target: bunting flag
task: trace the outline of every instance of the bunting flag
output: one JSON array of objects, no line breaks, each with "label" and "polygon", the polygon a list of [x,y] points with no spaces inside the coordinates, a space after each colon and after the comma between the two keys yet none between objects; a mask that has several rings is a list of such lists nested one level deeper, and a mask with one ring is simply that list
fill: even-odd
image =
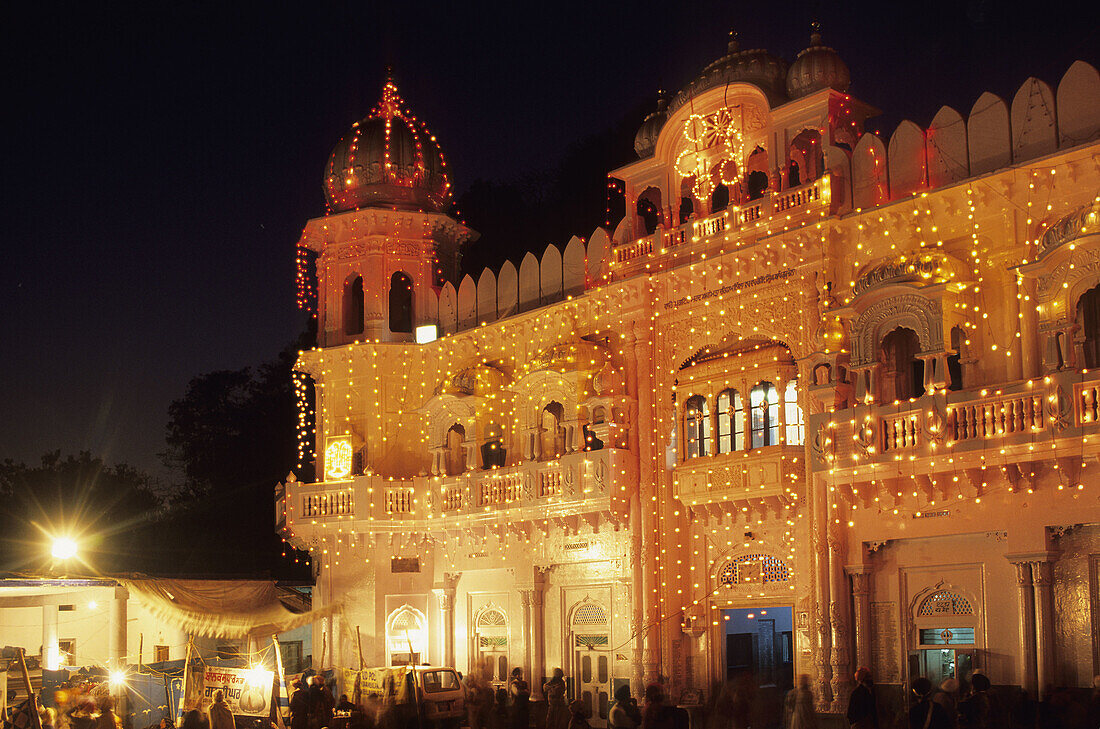
[{"label": "bunting flag", "polygon": [[272,705],[275,716],[275,722],[277,729],[286,729],[284,721],[284,714],[289,711],[289,699],[280,648],[277,639],[273,635],[272,640],[274,648],[276,671],[275,694],[273,698]]}]

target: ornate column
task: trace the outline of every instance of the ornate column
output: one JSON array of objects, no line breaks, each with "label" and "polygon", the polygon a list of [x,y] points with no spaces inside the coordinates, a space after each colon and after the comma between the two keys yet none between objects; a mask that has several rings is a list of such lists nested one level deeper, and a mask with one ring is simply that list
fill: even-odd
[{"label": "ornate column", "polygon": [[862,564],[849,566],[845,568],[851,583],[852,600],[854,612],[852,623],[854,629],[856,662],[860,666],[871,667],[870,632],[871,566]]},{"label": "ornate column", "polygon": [[455,645],[454,606],[457,583],[462,573],[444,573],[441,586],[432,589],[438,601],[441,642],[440,642],[442,663],[446,666],[455,667]]},{"label": "ornate column", "polygon": [[832,693],[832,707],[834,711],[844,711],[851,682],[848,609],[848,589],[843,568],[843,560],[845,549],[845,531],[835,524],[831,511],[826,511],[827,522],[825,527],[828,531],[828,556],[830,587],[829,607],[830,641],[830,686]]},{"label": "ornate column", "polygon": [[[643,581],[644,569],[642,535],[643,530],[639,490],[631,496],[629,520],[630,540],[631,602],[631,635],[635,636],[632,648],[632,688],[635,696],[640,696],[645,686],[645,673],[643,662],[644,641],[642,627],[645,623],[645,595]],[[632,330],[621,333],[622,353],[624,357],[628,394],[637,397],[637,365],[634,346],[635,340]],[[629,430],[628,447],[635,454],[639,454],[639,427],[634,427]],[[678,443],[683,444],[682,423],[677,422],[680,429]],[[683,454],[683,445],[678,456]]]},{"label": "ornate column", "polygon": [[532,691],[532,697],[536,700],[542,700],[542,683],[547,675],[545,664],[545,612],[544,601],[548,569],[534,567],[534,584],[531,601],[532,609],[533,662],[530,679]]},{"label": "ornate column", "polygon": [[1031,565],[1027,559],[1014,559],[1012,555],[1008,557],[1016,569],[1018,589],[1019,629],[1018,678],[1022,687],[1033,697],[1037,696],[1035,652],[1035,612]]},{"label": "ornate column", "polygon": [[522,610],[521,638],[524,648],[523,666],[525,679],[532,685],[535,680],[532,674],[532,608],[534,592],[534,588],[521,588],[519,592]]},{"label": "ornate column", "polygon": [[1019,345],[1021,360],[1023,367],[1023,378],[1033,378],[1041,375],[1041,355],[1039,343],[1039,323],[1037,311],[1037,286],[1034,278],[1024,278],[1020,284],[1020,290],[1025,299],[1020,302],[1020,334]]},{"label": "ornate column", "polygon": [[653,385],[651,333],[647,307],[643,307],[634,329],[634,355],[638,409],[638,423],[639,497],[642,525],[642,569],[644,614],[642,656],[645,684],[656,682],[658,678],[659,652],[661,629],[658,606],[657,545],[657,509],[659,505],[656,492],[653,446]]},{"label": "ornate column", "polygon": [[1051,581],[1052,573],[1052,562],[1047,560],[1031,562],[1034,595],[1036,652],[1036,679],[1039,700],[1046,700],[1055,682],[1053,613],[1053,601]]},{"label": "ornate column", "polygon": [[813,540],[813,559],[815,583],[815,597],[812,620],[816,638],[816,649],[814,660],[817,679],[817,689],[816,694],[820,707],[827,708],[831,707],[831,690],[829,680],[829,666],[830,630],[829,623],[830,583],[828,565],[828,526],[827,517],[828,507],[825,483],[811,482],[810,486],[813,512],[812,536]]}]

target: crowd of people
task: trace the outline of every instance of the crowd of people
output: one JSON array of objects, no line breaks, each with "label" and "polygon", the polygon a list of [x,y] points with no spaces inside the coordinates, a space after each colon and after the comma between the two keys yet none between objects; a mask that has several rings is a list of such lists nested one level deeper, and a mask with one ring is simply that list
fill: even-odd
[{"label": "crowd of people", "polygon": [[[1020,710],[994,697],[989,679],[978,671],[961,681],[949,677],[937,687],[924,676],[912,680],[907,714],[879,706],[870,669],[860,667],[854,675],[855,685],[847,701],[846,720],[851,729],[994,729],[1023,726],[1093,729],[1100,727],[1100,676],[1088,701],[1055,695],[1042,706],[1024,703]],[[533,725],[545,729],[591,729],[591,705],[581,700],[568,701],[568,685],[564,672],[559,667],[542,686],[546,709],[545,717],[532,715],[531,687],[520,668],[513,669],[504,687],[481,675],[473,674],[461,681],[469,729],[529,729]],[[647,686],[640,706],[626,683],[615,690],[606,718],[609,729],[750,729],[776,724],[779,717],[762,721],[760,690],[747,672],[716,689],[701,724],[691,721],[686,710],[671,703],[662,685]],[[358,706],[342,694],[338,702],[321,675],[312,675],[295,682],[290,700],[290,729],[331,729],[337,711],[357,717],[349,726],[367,729],[410,729],[421,724],[413,707],[366,696]],[[39,710],[42,729],[123,729],[109,695],[74,703],[60,714],[50,707]],[[819,723],[810,676],[802,674],[783,699],[781,729],[818,729]],[[238,724],[221,690],[216,690],[206,711],[194,709],[184,713],[181,729],[235,729]],[[150,729],[174,729],[172,721],[166,718]]]}]

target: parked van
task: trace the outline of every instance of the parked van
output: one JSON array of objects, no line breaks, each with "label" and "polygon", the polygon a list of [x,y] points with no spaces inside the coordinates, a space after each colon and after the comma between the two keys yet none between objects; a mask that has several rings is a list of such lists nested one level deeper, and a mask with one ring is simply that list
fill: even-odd
[{"label": "parked van", "polygon": [[447,667],[421,666],[403,666],[365,669],[360,672],[360,691],[362,696],[373,696],[384,704],[409,705],[414,709],[418,703],[424,721],[444,726],[457,726],[466,715],[465,702],[465,692],[455,669]]}]

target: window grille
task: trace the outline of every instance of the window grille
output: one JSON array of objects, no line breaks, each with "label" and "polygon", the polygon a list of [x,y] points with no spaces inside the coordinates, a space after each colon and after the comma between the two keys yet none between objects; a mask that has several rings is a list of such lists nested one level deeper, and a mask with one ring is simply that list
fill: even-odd
[{"label": "window grille", "polygon": [[607,625],[607,616],[605,611],[601,606],[594,603],[586,603],[577,608],[573,618],[572,625],[579,626]]},{"label": "window grille", "polygon": [[968,599],[958,593],[947,591],[938,591],[931,595],[922,602],[917,612],[917,617],[953,615],[958,616],[974,616],[974,610]]},{"label": "window grille", "polygon": [[506,620],[504,615],[500,610],[494,609],[482,611],[477,624],[479,628],[490,627],[506,627]]},{"label": "window grille", "polygon": [[718,583],[730,586],[758,580],[764,584],[783,582],[789,582],[789,568],[785,562],[769,555],[761,554],[749,554],[731,560],[722,567],[718,574]]}]

